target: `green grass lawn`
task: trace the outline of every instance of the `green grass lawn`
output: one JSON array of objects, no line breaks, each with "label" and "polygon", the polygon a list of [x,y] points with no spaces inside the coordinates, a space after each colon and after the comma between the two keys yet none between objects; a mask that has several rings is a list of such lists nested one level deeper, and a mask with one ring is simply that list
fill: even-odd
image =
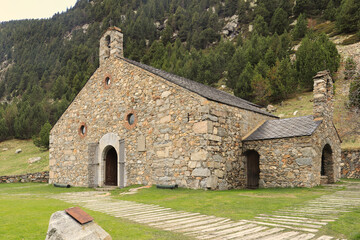
[{"label": "green grass lawn", "polygon": [[[0,176],[9,175],[15,175],[19,174],[39,172],[48,170],[49,158],[49,151],[42,151],[33,144],[32,140],[7,140],[9,141],[0,142]],[[28,159],[33,157],[41,157],[41,161],[31,164],[28,163]],[[21,153],[17,154],[14,152],[18,149],[22,149]],[[9,149],[5,151],[3,149]]]},{"label": "green grass lawn", "polygon": [[[320,187],[310,188],[295,188],[273,189],[214,191],[179,189],[172,190],[152,188],[138,190],[136,195],[118,195],[122,192],[128,191],[130,187],[124,189],[112,191],[113,198],[146,203],[157,204],[161,206],[170,207],[177,210],[189,211],[224,217],[229,217],[235,220],[252,218],[259,213],[270,213],[275,210],[282,208],[299,206],[308,200],[313,199],[325,194],[329,194],[335,191],[334,189]],[[69,203],[49,198],[50,195],[65,192],[92,191],[92,189],[84,188],[56,188],[48,184],[32,183],[0,184],[0,214],[1,218],[0,231],[0,239],[14,240],[23,239],[44,239],[46,234],[50,217],[53,212],[76,206]],[[170,239],[181,240],[192,239],[182,235],[160,230],[126,220],[114,217],[84,208],[84,210],[94,217],[95,221],[111,235],[114,240],[121,239]],[[360,207],[351,212],[340,215],[338,220],[322,228],[319,234],[351,239],[360,239]]]},{"label": "green grass lawn", "polygon": [[[88,191],[91,189],[83,188],[55,188],[46,184],[36,184],[0,184],[0,217],[1,221],[0,228],[0,239],[13,240],[32,240],[45,239],[49,220],[52,213],[74,206],[74,205],[58,200],[48,198],[47,195],[64,192],[75,191]],[[124,240],[143,239],[167,239],[182,240],[191,239],[182,235],[156,229],[129,221],[117,218],[104,214],[84,209],[88,213],[90,214],[101,227],[111,235],[113,240],[124,239]]]}]

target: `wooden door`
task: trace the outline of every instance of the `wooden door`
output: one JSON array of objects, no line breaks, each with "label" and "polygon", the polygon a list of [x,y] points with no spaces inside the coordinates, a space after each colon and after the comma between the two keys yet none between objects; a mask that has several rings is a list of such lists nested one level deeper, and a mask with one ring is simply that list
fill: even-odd
[{"label": "wooden door", "polygon": [[105,162],[106,160],[105,175],[105,185],[117,186],[117,153],[115,149],[114,148],[110,148],[112,149],[109,149],[106,155]]},{"label": "wooden door", "polygon": [[249,151],[247,155],[247,187],[251,189],[254,189],[259,187],[260,168],[259,167],[259,154],[255,151]]}]

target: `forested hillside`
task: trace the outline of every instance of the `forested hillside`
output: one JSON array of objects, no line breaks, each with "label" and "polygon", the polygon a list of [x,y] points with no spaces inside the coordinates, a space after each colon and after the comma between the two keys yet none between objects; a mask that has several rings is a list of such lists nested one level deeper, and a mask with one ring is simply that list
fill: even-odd
[{"label": "forested hillside", "polygon": [[[115,0],[79,0],[74,8],[45,20],[25,20],[0,23],[0,140],[13,137],[27,139],[38,135],[42,126],[49,130],[49,122],[52,126],[61,115],[98,66],[98,42],[102,33],[110,26],[116,26],[122,29],[124,36],[124,56],[184,77],[231,92],[240,97],[262,105],[283,100],[295,93],[312,89],[312,77],[317,71],[325,69],[335,72],[339,65],[340,58],[335,46],[328,38],[326,34],[313,31],[311,24],[314,19],[318,22],[331,21],[335,23],[334,33],[359,33],[360,25],[360,2],[356,0],[297,0],[295,6],[293,0],[257,0],[256,2],[241,0]],[[294,46],[301,44],[295,53]]]}]

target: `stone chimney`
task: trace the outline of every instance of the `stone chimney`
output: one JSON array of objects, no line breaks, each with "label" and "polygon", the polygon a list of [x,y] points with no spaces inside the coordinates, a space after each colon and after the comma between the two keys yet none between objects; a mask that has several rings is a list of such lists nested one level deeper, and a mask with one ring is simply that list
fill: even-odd
[{"label": "stone chimney", "polygon": [[322,118],[325,120],[331,120],[332,122],[333,116],[334,102],[333,95],[334,97],[333,88],[333,82],[331,77],[329,71],[325,70],[326,71],[321,71],[317,73],[317,75],[313,78],[314,82],[314,88],[313,92],[314,96],[314,103],[313,108],[314,114],[314,118]]},{"label": "stone chimney", "polygon": [[99,58],[100,64],[101,65],[104,63],[106,59],[114,57],[122,58],[123,56],[123,34],[121,33],[121,29],[120,29],[116,27],[110,27],[103,35],[100,40]]}]

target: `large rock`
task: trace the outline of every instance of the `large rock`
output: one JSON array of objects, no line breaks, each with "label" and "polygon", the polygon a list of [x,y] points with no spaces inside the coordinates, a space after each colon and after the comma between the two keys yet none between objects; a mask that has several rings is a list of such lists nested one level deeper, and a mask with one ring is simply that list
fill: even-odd
[{"label": "large rock", "polygon": [[45,240],[110,240],[112,239],[110,235],[98,225],[93,221],[86,223],[82,225],[70,216],[64,211],[59,211],[52,214],[50,220],[47,234]]}]

